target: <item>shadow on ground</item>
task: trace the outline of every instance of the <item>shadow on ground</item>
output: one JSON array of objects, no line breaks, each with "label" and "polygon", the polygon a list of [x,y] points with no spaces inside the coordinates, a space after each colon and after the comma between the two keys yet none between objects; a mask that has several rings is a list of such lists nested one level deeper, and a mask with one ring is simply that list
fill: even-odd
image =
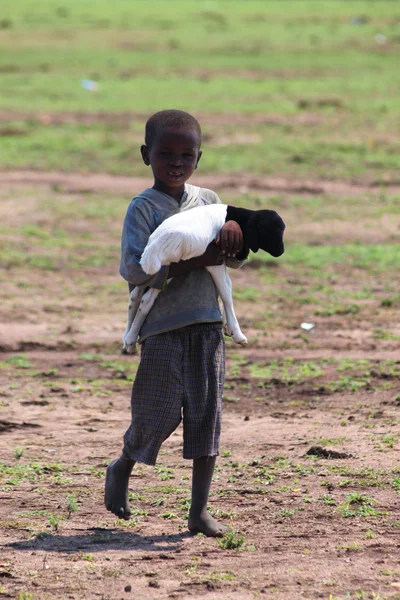
[{"label": "shadow on ground", "polygon": [[164,552],[181,550],[181,546],[180,542],[184,539],[193,536],[189,531],[181,534],[156,536],[142,536],[136,533],[129,533],[111,530],[107,529],[95,528],[91,534],[75,535],[56,535],[45,533],[40,533],[30,540],[22,542],[14,542],[6,545],[16,550],[44,550],[48,552],[73,552],[88,551],[92,552],[118,549],[131,550]]}]

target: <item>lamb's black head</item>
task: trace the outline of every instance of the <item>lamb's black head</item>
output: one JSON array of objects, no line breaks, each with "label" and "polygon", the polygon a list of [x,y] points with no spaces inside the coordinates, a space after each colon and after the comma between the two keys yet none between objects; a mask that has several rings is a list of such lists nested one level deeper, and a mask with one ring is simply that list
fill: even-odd
[{"label": "lamb's black head", "polygon": [[247,225],[245,235],[245,242],[254,253],[261,249],[276,257],[280,256],[284,251],[283,235],[285,228],[285,224],[279,215],[274,210],[260,210],[254,212],[249,219]]}]

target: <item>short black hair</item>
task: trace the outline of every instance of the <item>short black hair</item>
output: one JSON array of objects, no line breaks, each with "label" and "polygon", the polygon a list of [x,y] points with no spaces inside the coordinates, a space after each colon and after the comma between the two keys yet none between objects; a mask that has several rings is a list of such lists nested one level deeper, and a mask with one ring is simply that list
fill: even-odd
[{"label": "short black hair", "polygon": [[168,128],[183,129],[194,131],[198,134],[200,143],[201,141],[201,129],[199,124],[195,117],[184,111],[170,109],[161,111],[154,114],[147,120],[145,128],[145,143],[147,147],[150,147],[154,139],[160,130]]}]

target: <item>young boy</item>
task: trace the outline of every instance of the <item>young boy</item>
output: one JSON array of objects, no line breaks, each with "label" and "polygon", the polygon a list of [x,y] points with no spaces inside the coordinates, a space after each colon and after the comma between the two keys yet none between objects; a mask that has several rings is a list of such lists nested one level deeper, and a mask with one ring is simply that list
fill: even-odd
[{"label": "young boy", "polygon": [[213,191],[186,184],[201,159],[201,129],[195,118],[183,111],[167,110],[154,114],[146,123],[145,144],[140,148],[144,163],[152,167],[154,185],[134,198],[127,211],[123,229],[120,273],[131,286],[142,285],[163,289],[167,278],[173,278],[166,289],[159,295],[140,331],[141,359],[132,390],[131,403],[132,421],[125,435],[122,455],[108,465],[105,486],[105,507],[120,518],[129,519],[128,487],[130,474],[136,461],[154,466],[161,443],[169,437],[183,419],[184,440],[183,457],[193,460],[191,505],[188,523],[189,530],[211,536],[221,536],[224,528],[207,512],[207,503],[216,457],[219,453],[219,440],[225,365],[225,353],[221,316],[216,289],[211,277],[204,267],[224,263],[236,269],[241,266],[249,251],[242,249],[242,231],[235,221],[226,221],[215,243],[211,243],[202,256],[163,267],[155,276],[149,276],[141,269],[139,261],[150,235],[164,219],[179,211],[221,201]]}]

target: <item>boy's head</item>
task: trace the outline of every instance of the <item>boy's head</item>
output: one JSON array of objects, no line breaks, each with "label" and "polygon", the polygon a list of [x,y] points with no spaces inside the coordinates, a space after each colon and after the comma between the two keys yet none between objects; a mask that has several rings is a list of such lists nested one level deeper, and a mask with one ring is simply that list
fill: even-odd
[{"label": "boy's head", "polygon": [[177,110],[165,110],[155,114],[147,120],[145,132],[145,144],[141,148],[141,152],[144,163],[151,166],[154,177],[154,188],[164,192],[178,199],[183,192],[185,182],[189,179],[196,168],[202,154],[200,150],[201,142],[201,131],[199,123],[193,116],[185,112]]},{"label": "boy's head", "polygon": [[165,110],[153,114],[148,120],[145,127],[145,145],[149,148],[160,133],[166,129],[178,131],[184,130],[193,132],[198,137],[199,147],[200,149],[201,141],[201,129],[199,123],[193,116],[186,112],[178,110]]}]

